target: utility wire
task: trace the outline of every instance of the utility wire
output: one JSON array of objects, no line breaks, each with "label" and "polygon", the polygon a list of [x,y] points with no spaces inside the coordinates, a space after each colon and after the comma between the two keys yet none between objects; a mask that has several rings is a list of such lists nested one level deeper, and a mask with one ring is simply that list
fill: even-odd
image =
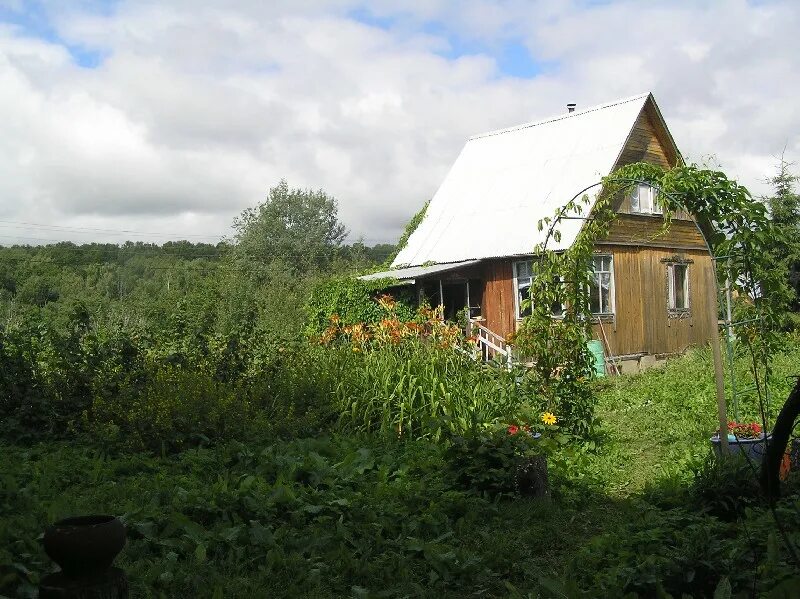
[{"label": "utility wire", "polygon": [[[0,219],[0,227],[13,227],[21,229],[41,229],[56,232],[62,231],[67,232],[95,232],[113,234],[121,234],[143,236],[176,237],[174,233],[166,232],[150,232],[126,229],[113,229],[49,224],[45,223],[37,223],[25,221],[13,221]],[[180,238],[201,238],[225,239],[229,235],[203,234],[184,234]],[[385,241],[373,238],[366,238],[361,236],[356,238],[352,243],[364,242],[368,242],[376,244],[389,243]]]},{"label": "utility wire", "polygon": [[[150,232],[122,229],[109,229],[88,227],[55,225],[42,223],[36,223],[21,221],[16,221],[0,220],[0,226],[14,226],[25,229],[34,229],[39,228],[47,230],[74,232],[96,232],[117,234],[143,235],[147,235],[167,237],[174,237],[175,233],[161,232]],[[196,234],[188,234],[183,237],[212,238],[222,239],[226,235],[216,235],[210,234],[206,235]]]}]

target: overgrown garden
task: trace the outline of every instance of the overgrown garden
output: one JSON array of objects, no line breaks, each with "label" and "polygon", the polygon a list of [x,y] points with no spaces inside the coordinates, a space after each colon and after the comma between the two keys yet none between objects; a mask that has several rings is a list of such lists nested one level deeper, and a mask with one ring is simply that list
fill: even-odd
[{"label": "overgrown garden", "polygon": [[[800,579],[789,547],[800,545],[797,475],[789,475],[780,501],[767,503],[748,465],[733,461],[722,466],[711,459],[708,438],[717,428],[710,350],[700,347],[660,370],[615,380],[594,380],[582,350],[554,346],[541,336],[557,325],[562,336],[580,339],[586,321],[533,316],[519,339],[529,352],[542,354],[536,369],[510,371],[474,361],[459,326],[442,322],[438,311],[377,294],[377,286],[354,282],[350,275],[375,267],[391,255],[392,247],[345,246],[334,200],[321,192],[294,190],[281,183],[265,202],[236,221],[237,238],[214,246],[192,244],[104,246],[59,245],[0,249],[2,327],[0,342],[0,595],[33,596],[38,580],[52,568],[37,539],[47,523],[66,515],[103,512],[121,515],[129,530],[128,545],[119,560],[131,579],[134,596],[276,596],[341,597],[449,596],[576,597],[617,596],[791,596]],[[768,408],[775,414],[800,368],[797,333],[784,316],[771,328]],[[517,467],[529,457],[547,455],[550,493],[543,498],[526,498]],[[753,349],[742,343],[733,365],[740,377],[749,373]],[[559,258],[554,257],[543,280],[558,281]],[[743,407],[747,419],[761,419],[759,405]],[[583,286],[575,284],[568,302],[578,307]],[[571,287],[553,284],[548,293],[569,293]],[[637,172],[654,180],[664,174]]]}]

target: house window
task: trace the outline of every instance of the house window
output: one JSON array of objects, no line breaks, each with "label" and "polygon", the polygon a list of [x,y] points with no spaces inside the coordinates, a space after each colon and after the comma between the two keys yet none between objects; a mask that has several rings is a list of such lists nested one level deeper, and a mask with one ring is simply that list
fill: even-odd
[{"label": "house window", "polygon": [[530,304],[523,310],[523,302],[529,298],[531,284],[532,282],[532,261],[521,261],[514,263],[515,304],[516,318],[521,319],[531,314],[531,309]]},{"label": "house window", "polygon": [[638,184],[633,189],[630,198],[632,212],[642,214],[662,214],[662,210],[658,198],[658,194],[656,190],[649,185],[643,184]]},{"label": "house window", "polygon": [[597,255],[593,257],[593,266],[592,281],[590,285],[590,306],[592,314],[599,315],[609,315],[614,314],[614,292],[613,259],[612,255]]},{"label": "house window", "polygon": [[689,309],[689,287],[688,264],[684,263],[672,263],[668,265],[668,310],[674,313],[687,312]]},{"label": "house window", "polygon": [[[522,261],[514,263],[515,308],[516,312],[516,318],[519,320],[532,314],[531,306],[529,303],[523,310],[523,302],[529,299],[531,287],[533,279],[533,261]],[[551,312],[554,317],[563,317],[566,307],[558,302],[554,302],[551,307]]]}]

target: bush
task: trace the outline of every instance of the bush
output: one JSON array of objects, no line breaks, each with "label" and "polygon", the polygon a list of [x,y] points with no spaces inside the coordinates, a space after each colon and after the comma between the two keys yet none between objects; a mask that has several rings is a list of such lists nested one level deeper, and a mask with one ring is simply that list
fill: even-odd
[{"label": "bush", "polygon": [[240,439],[263,427],[264,415],[253,404],[248,396],[229,384],[215,380],[208,375],[171,366],[151,367],[146,383],[141,390],[129,391],[109,396],[97,397],[92,407],[90,429],[98,433],[112,436],[111,440],[116,441],[129,448],[156,451],[178,451],[188,447],[225,439]]},{"label": "bush", "polygon": [[445,457],[458,485],[463,488],[481,494],[495,495],[516,493],[518,489],[518,469],[525,457],[533,456],[536,442],[527,434],[510,434],[505,430],[497,430],[478,434],[448,437],[449,444],[445,452]]},{"label": "bush", "polygon": [[751,465],[740,453],[722,461],[710,456],[694,473],[694,480],[689,492],[690,504],[693,508],[727,521],[734,521],[743,514],[745,509],[760,502],[763,498],[757,477],[758,464]]},{"label": "bush", "polygon": [[[749,514],[745,530],[737,523],[726,523],[716,518],[682,509],[661,510],[645,508],[619,529],[593,539],[566,567],[570,579],[591,596],[624,596],[632,592],[639,597],[673,596],[711,597],[724,578],[729,581],[735,596],[754,596],[782,585],[787,590],[797,583],[797,570],[779,539],[771,512],[767,509],[752,510]],[[785,501],[775,509],[795,546],[800,540],[800,513],[795,499]],[[780,598],[792,594],[775,594]]]}]

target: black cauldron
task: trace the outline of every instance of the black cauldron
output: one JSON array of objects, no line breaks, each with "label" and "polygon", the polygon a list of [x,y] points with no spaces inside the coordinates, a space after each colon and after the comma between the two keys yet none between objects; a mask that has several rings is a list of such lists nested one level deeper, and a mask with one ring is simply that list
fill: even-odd
[{"label": "black cauldron", "polygon": [[60,566],[64,575],[70,578],[79,578],[100,574],[108,570],[116,557],[126,544],[126,533],[124,525],[117,517],[106,515],[90,515],[63,519],[47,528],[44,535],[44,549],[48,556]]}]

